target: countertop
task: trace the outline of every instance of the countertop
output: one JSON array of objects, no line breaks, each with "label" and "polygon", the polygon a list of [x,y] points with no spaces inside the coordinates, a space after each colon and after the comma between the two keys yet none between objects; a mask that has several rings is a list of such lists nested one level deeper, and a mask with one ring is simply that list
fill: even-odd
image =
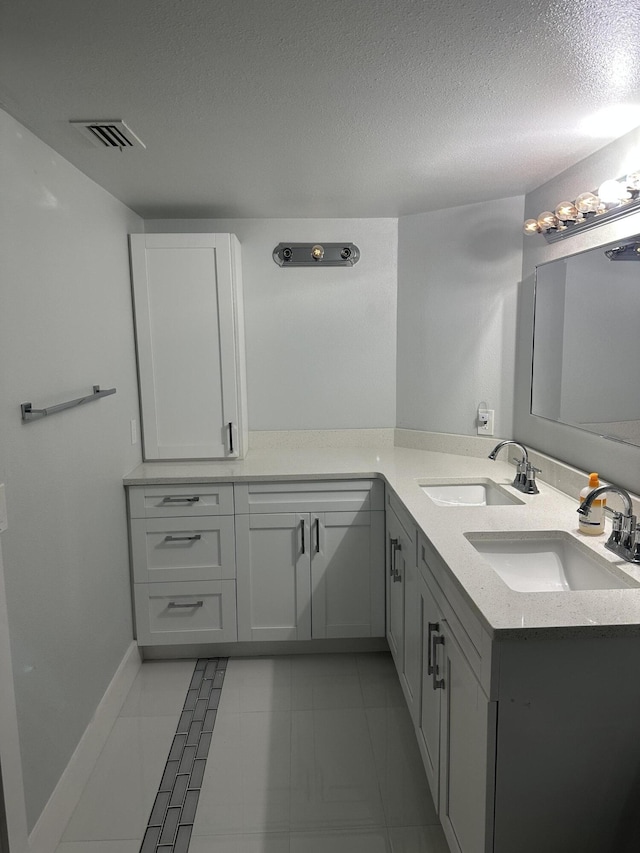
[{"label": "countertop", "polygon": [[[251,450],[242,461],[143,463],[123,478],[126,486],[140,485],[273,480],[331,479],[381,477],[394,492],[445,563],[454,580],[492,637],[497,640],[598,636],[640,635],[640,566],[623,561],[603,547],[609,532],[592,538],[578,533],[577,501],[538,479],[538,495],[525,495],[511,487],[515,469],[505,461],[399,447],[382,448],[264,449]],[[464,533],[493,532],[529,533],[533,531],[559,532],[573,534],[578,542],[607,562],[612,572],[628,580],[632,587],[623,589],[558,592],[519,593],[508,587],[465,537]],[[424,482],[488,478],[522,501],[521,505],[474,507],[442,507],[435,504],[419,487]]]}]

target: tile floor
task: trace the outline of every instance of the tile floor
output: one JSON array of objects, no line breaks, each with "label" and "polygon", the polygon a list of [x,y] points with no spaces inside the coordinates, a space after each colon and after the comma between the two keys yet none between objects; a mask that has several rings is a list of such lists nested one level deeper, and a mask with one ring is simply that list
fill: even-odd
[{"label": "tile floor", "polygon": [[[229,659],[188,853],[448,853],[423,771],[413,731],[390,655],[366,654]],[[57,853],[138,853],[195,666],[195,661],[145,662],[132,688],[57,849]]]}]

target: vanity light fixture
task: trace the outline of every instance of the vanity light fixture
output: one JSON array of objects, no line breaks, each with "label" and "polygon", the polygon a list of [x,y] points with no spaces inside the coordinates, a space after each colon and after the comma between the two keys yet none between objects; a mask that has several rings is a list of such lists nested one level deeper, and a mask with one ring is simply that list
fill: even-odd
[{"label": "vanity light fixture", "polygon": [[625,216],[640,209],[640,171],[635,171],[620,179],[604,181],[596,191],[580,193],[574,201],[561,201],[553,211],[545,211],[539,215],[537,219],[529,219],[525,221],[523,228],[525,234],[543,234],[548,243],[555,242],[576,233]]},{"label": "vanity light fixture", "polygon": [[281,243],[275,247],[272,254],[274,262],[282,267],[319,266],[353,266],[360,258],[359,248],[354,243]]}]

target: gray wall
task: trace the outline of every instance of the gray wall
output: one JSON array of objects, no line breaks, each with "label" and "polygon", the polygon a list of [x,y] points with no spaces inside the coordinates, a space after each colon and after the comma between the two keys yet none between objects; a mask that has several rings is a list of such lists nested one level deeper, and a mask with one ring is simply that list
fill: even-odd
[{"label": "gray wall", "polygon": [[[132,639],[125,504],[121,477],[140,460],[140,445],[131,446],[130,419],[138,417],[138,408],[126,231],[141,229],[139,218],[0,110],[0,184],[2,188],[0,246],[2,294],[0,320],[0,481],[6,484],[9,526],[3,538],[6,589],[28,821],[31,828],[40,814]],[[93,384],[117,388],[117,395],[28,424],[20,423],[20,402],[29,401],[39,408],[89,393]]]},{"label": "gray wall", "polygon": [[397,423],[398,427],[448,433],[475,434],[478,405],[484,401],[495,413],[495,436],[511,437],[512,431],[516,298],[521,269],[523,197],[514,197],[429,213],[400,217],[398,232],[398,312]]},{"label": "gray wall", "polygon": [[[390,428],[395,424],[397,219],[354,219],[340,220],[312,219],[268,220],[146,220],[146,232],[235,232],[242,245],[249,421],[251,430]],[[340,242],[354,242],[361,250],[361,259],[353,268],[282,269],[273,262],[272,251],[279,242]]]},{"label": "gray wall", "polygon": [[[602,225],[584,233],[572,235],[554,244],[547,244],[541,235],[524,236],[522,283],[519,289],[517,330],[516,385],[514,417],[514,432],[517,439],[530,446],[588,471],[597,470],[602,478],[623,486],[637,493],[640,489],[640,448],[618,444],[580,430],[531,415],[529,409],[535,266],[539,264],[640,233],[640,213],[635,213],[616,222]],[[595,190],[605,179],[621,177],[640,166],[640,127],[562,173],[551,181],[525,196],[525,218],[536,217],[544,210],[552,209],[561,201],[575,199],[581,192]],[[586,392],[597,396],[598,389],[586,384]],[[628,389],[630,394],[638,395],[637,385]],[[597,346],[602,347],[608,345],[603,338]],[[609,381],[616,382],[613,375]]]}]

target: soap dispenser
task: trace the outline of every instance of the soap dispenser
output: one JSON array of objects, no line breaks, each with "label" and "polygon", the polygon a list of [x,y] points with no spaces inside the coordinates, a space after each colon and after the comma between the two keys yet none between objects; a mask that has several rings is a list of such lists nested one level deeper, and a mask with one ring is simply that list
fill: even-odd
[{"label": "soap dispenser", "polygon": [[[606,503],[606,499],[598,499],[593,501],[589,515],[579,515],[579,529],[583,534],[590,535],[598,535],[604,532],[604,507]],[[580,503],[582,504],[589,493],[600,486],[598,473],[590,473],[588,485],[583,488],[580,493]]]}]

